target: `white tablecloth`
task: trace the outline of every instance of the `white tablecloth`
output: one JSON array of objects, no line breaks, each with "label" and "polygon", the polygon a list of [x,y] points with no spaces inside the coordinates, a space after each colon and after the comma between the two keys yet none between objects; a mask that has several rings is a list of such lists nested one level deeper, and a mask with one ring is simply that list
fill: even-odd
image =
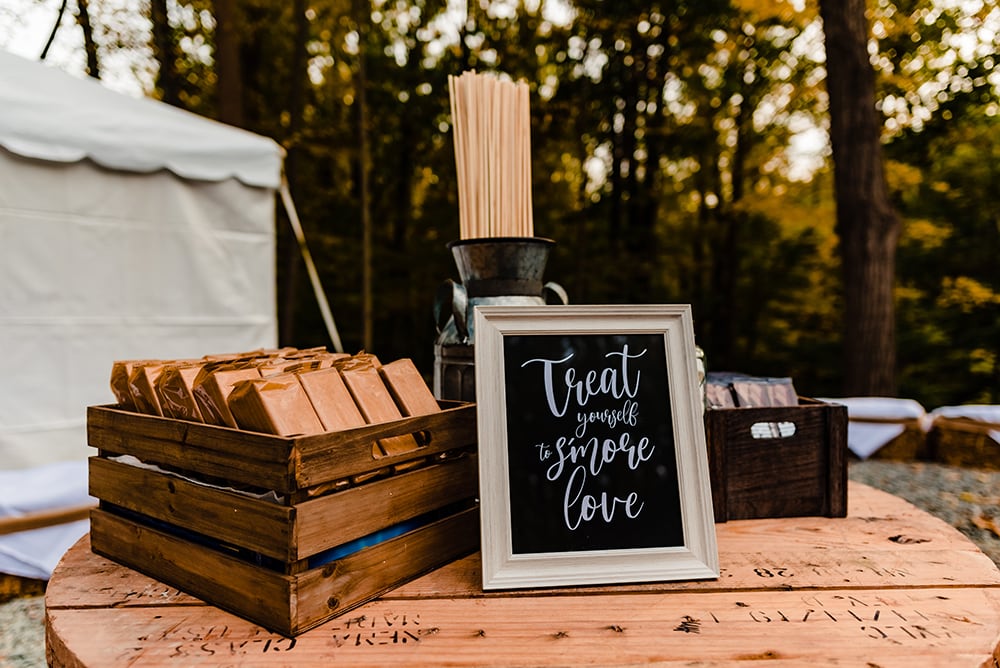
[{"label": "white tablecloth", "polygon": [[847,398],[824,398],[823,401],[845,405],[848,410],[848,448],[861,459],[867,459],[895,438],[901,435],[912,420],[916,420],[921,429],[925,430],[929,429],[930,421],[924,407],[917,401],[910,399],[879,397],[851,397]]},{"label": "white tablecloth", "polygon": [[[0,518],[23,516],[37,512],[52,511],[82,506],[94,500],[88,495],[88,470],[86,461],[69,461],[26,469],[0,471]],[[73,522],[0,536],[0,572],[25,577],[47,580],[63,554],[89,530],[89,520],[82,520]]]}]

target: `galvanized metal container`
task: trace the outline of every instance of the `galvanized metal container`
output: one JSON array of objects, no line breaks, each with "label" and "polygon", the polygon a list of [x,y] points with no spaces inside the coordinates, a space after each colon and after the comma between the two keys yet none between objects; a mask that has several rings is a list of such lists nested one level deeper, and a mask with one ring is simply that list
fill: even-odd
[{"label": "galvanized metal container", "polygon": [[449,279],[439,288],[435,303],[435,316],[439,334],[435,344],[433,391],[438,398],[475,402],[474,347],[475,343],[474,308],[480,305],[515,305],[564,304],[568,302],[565,290],[557,283],[543,281],[544,270],[554,241],[538,237],[497,237],[454,241],[448,244],[458,269],[459,283]]}]

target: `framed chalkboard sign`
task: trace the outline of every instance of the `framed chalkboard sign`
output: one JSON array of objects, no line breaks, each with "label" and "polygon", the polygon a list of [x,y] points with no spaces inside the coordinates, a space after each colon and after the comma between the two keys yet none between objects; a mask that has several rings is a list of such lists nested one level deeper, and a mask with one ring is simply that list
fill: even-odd
[{"label": "framed chalkboard sign", "polygon": [[684,305],[583,306],[524,306],[477,306],[475,314],[475,353],[479,449],[483,587],[490,589],[718,578],[718,557],[690,307]]}]

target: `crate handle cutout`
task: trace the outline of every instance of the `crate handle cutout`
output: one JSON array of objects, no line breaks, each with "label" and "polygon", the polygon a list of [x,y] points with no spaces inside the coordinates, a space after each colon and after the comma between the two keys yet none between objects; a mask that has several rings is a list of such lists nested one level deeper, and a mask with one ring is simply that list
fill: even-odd
[{"label": "crate handle cutout", "polygon": [[406,454],[413,451],[421,449],[431,444],[433,440],[431,431],[427,430],[419,430],[411,434],[389,437],[389,439],[397,439],[412,436],[413,447],[408,449],[402,450],[396,449],[387,452],[383,452],[384,443],[381,442],[387,439],[381,439],[373,442],[371,455],[373,460],[378,460],[386,456],[392,456],[402,454]]},{"label": "crate handle cutout", "polygon": [[780,422],[758,422],[751,425],[750,432],[753,439],[787,438],[792,436],[796,433],[796,428],[793,422],[782,421]]}]

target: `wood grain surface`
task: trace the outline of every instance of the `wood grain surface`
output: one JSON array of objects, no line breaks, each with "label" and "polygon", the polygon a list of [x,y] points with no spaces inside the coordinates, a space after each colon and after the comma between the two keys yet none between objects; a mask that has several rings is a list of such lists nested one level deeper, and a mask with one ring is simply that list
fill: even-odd
[{"label": "wood grain surface", "polygon": [[221,665],[279,666],[492,665],[719,665],[764,660],[775,666],[830,665],[873,666],[995,666],[1000,654],[1000,571],[977,547],[953,528],[900,499],[857,483],[850,483],[848,518],[794,518],[732,521],[716,526],[722,574],[719,580],[483,593],[477,555],[458,560],[294,639],[285,638],[91,553],[86,537],[66,554],[50,582],[46,595],[47,655],[52,666],[198,666]]}]

